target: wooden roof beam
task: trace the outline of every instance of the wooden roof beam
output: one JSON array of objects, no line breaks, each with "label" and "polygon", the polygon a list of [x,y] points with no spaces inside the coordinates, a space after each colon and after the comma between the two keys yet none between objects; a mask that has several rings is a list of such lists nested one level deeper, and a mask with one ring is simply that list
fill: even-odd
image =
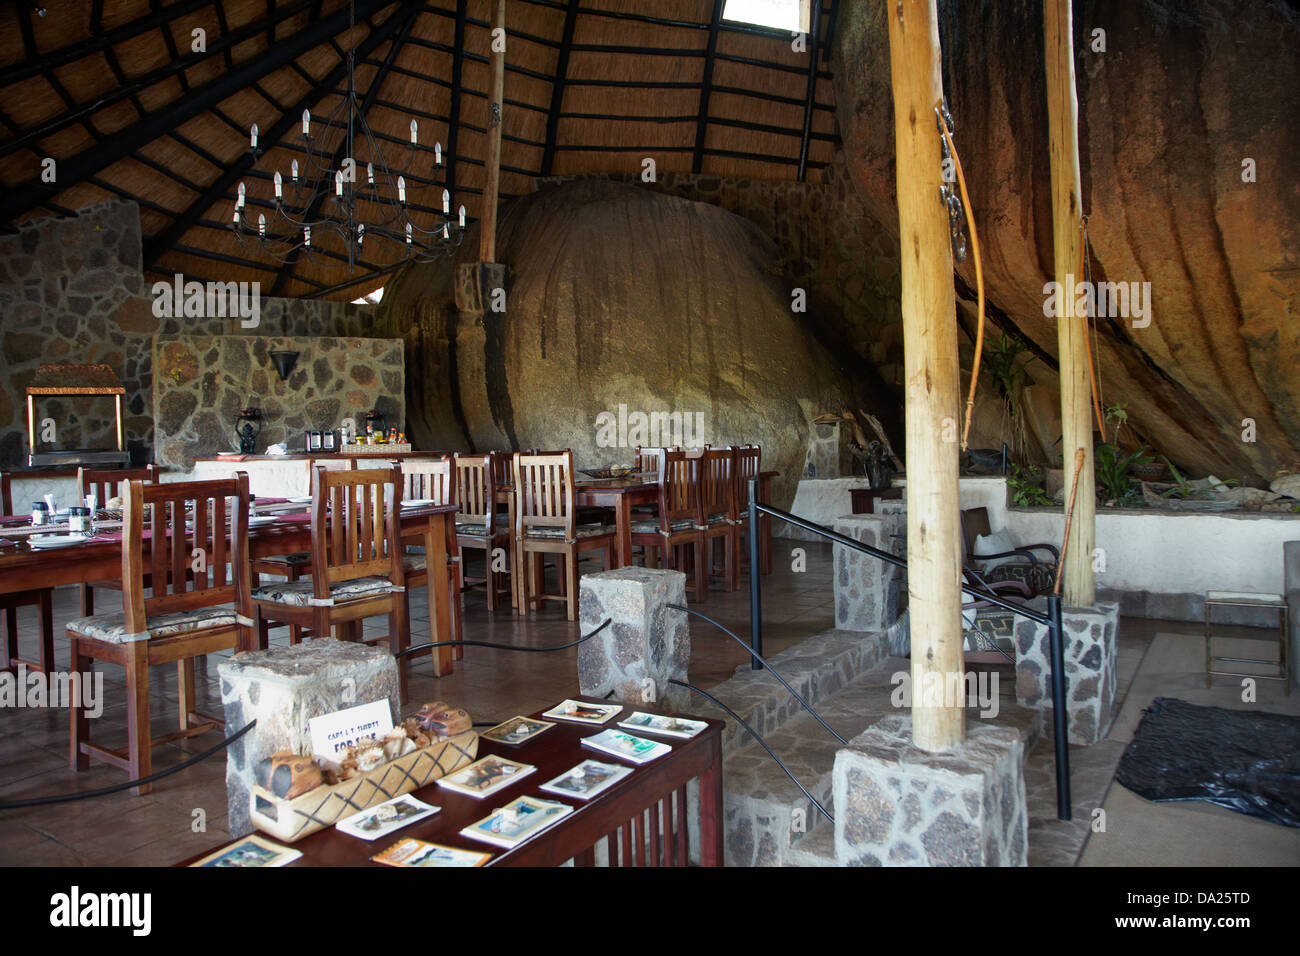
[{"label": "wooden roof beam", "polygon": [[718,32],[726,0],[714,0],[713,8],[710,24],[700,91],[699,108],[691,170],[695,173],[702,173],[702,167],[707,130],[710,98],[717,47]]},{"label": "wooden roof beam", "polygon": [[556,148],[556,142],[570,55],[573,48],[573,40],[576,23],[579,0],[568,0],[565,11],[565,16],[555,75],[552,82],[552,93],[548,115],[541,176],[551,175]]},{"label": "wooden roof beam", "polygon": [[805,183],[808,165],[808,155],[813,117],[814,113],[817,78],[822,0],[812,0],[810,32],[808,76],[804,109],[803,131],[800,149],[798,168],[798,181]]}]

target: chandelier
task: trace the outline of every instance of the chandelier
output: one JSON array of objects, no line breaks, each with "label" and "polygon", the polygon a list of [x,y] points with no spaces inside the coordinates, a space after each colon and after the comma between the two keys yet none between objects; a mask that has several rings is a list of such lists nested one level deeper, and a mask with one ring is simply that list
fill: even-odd
[{"label": "chandelier", "polygon": [[[462,204],[453,218],[450,193],[444,188],[436,195],[442,158],[440,142],[430,150],[419,142],[418,121],[410,120],[409,142],[403,143],[401,174],[394,176],[380,142],[399,143],[395,138],[375,134],[367,123],[355,89],[354,9],[351,3],[346,93],[328,117],[315,118],[304,108],[300,128],[301,145],[286,147],[303,155],[301,162],[295,157],[286,172],[276,169],[271,176],[260,164],[257,123],[250,127],[249,150],[259,181],[272,180],[273,196],[255,197],[242,179],[238,184],[231,227],[242,250],[283,263],[323,257],[346,259],[351,272],[358,261],[374,262],[385,271],[409,261],[432,261],[454,252],[461,243],[465,227],[465,208]],[[416,171],[426,164],[427,177]],[[412,213],[431,226],[421,226]]]}]

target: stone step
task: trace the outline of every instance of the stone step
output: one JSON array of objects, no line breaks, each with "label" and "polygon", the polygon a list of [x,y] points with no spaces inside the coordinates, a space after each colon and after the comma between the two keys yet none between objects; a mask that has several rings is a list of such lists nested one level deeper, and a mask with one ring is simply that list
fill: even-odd
[{"label": "stone step", "polygon": [[[725,824],[728,865],[790,865],[793,848],[822,830],[834,831],[831,824],[756,741],[724,755]],[[798,713],[764,738],[797,778],[832,815],[835,811],[831,801],[832,773],[836,752],[844,746],[795,702]],[[891,656],[814,705],[828,724],[848,740],[883,718],[900,712],[893,704],[895,674],[908,671],[908,660]],[[1042,731],[1041,713],[1017,706],[1010,681],[1000,681],[997,717],[981,718],[977,708],[967,711],[970,725],[987,720],[1019,730],[1028,750]]]},{"label": "stone step", "polygon": [[834,847],[834,826],[827,825],[818,827],[804,834],[800,834],[792,843],[786,859],[786,866],[813,867],[836,866]]}]

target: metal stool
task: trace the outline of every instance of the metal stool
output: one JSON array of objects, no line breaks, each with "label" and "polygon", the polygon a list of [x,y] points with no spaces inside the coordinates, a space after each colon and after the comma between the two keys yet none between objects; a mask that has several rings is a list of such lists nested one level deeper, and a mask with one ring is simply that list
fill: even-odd
[{"label": "metal stool", "polygon": [[[1230,676],[1283,681],[1286,695],[1290,693],[1287,615],[1287,605],[1283,595],[1275,594],[1229,591],[1207,591],[1205,602],[1206,674],[1207,687],[1212,686],[1212,676]],[[1213,670],[1213,665],[1217,662],[1271,665],[1276,662],[1269,660],[1213,656],[1211,648],[1211,609],[1215,606],[1233,606],[1277,609],[1279,613],[1279,658],[1276,663],[1281,673],[1274,675],[1219,671]]]}]

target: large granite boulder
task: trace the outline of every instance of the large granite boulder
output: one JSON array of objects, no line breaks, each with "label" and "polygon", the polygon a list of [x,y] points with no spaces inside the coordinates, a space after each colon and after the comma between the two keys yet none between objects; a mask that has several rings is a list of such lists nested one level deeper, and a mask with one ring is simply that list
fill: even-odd
[{"label": "large granite boulder", "polygon": [[[1130,422],[1165,454],[1198,470],[1264,478],[1300,458],[1300,380],[1293,363],[1300,346],[1300,274],[1293,255],[1300,235],[1300,191],[1291,172],[1300,144],[1300,122],[1292,102],[1300,81],[1300,11],[1283,0],[1097,0],[1074,4],[1083,189],[1096,281],[1149,282],[1153,307],[1146,328],[1117,318],[1100,323],[1100,362],[1106,400],[1129,401]],[[968,181],[981,237],[989,301],[1049,357],[1057,354],[1055,320],[1044,316],[1044,284],[1052,279],[1051,207],[1041,3],[1037,0],[940,1],[945,90],[956,125],[955,140]],[[863,191],[870,213],[897,232],[888,22],[894,3],[846,0],[837,7],[834,59],[836,112],[848,168]],[[975,286],[971,259],[958,268],[967,286]],[[1243,419],[1255,420],[1255,441],[1243,436]],[[1037,362],[1034,377],[1054,385]]]},{"label": "large granite boulder", "polygon": [[406,338],[409,421],[417,446],[433,448],[572,448],[580,467],[631,461],[633,444],[660,444],[653,433],[644,441],[635,432],[637,414],[680,413],[688,438],[715,444],[760,442],[765,466],[782,472],[773,500],[788,505],[801,470],[810,421],[821,413],[846,407],[873,410],[898,435],[894,400],[861,358],[826,348],[809,331],[780,272],[781,253],[771,239],[751,222],[719,208],[624,184],[582,180],[543,187],[506,205],[498,233],[497,258],[509,267],[503,312],[493,311],[491,289],[482,299],[489,306],[480,317],[454,307],[455,264],[474,260],[477,231],[470,230],[456,260],[409,268],[389,286],[374,334]]}]

